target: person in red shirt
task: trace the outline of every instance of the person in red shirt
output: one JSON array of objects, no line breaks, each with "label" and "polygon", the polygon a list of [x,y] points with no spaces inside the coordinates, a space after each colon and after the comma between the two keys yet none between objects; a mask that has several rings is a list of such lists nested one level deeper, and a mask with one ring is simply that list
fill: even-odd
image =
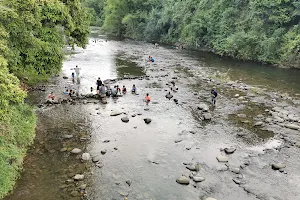
[{"label": "person in red shirt", "polygon": [[48,96],[48,98],[52,99],[54,102],[54,100],[56,96],[52,91]]},{"label": "person in red shirt", "polygon": [[147,105],[148,105],[151,99],[150,98],[149,94],[147,93],[145,98],[146,104]]}]

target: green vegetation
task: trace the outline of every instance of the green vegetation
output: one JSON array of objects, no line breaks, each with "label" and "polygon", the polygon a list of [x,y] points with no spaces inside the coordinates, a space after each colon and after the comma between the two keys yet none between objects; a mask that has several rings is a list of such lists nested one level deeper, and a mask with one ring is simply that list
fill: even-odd
[{"label": "green vegetation", "polygon": [[229,56],[243,60],[251,60],[256,61],[289,67],[300,67],[300,2],[296,0],[236,0],[234,1],[224,0],[127,0],[87,0],[87,5],[93,10],[94,16],[94,25],[100,25],[109,34],[120,36],[124,36],[142,40],[146,38],[149,41],[159,41],[169,43],[180,43],[190,48],[199,49],[205,48],[220,55]]},{"label": "green vegetation", "polygon": [[76,46],[85,47],[89,30],[89,20],[90,16],[80,0],[42,0],[38,1],[32,0],[0,0],[0,198],[4,197],[13,187],[15,182],[19,175],[24,156],[29,145],[33,142],[36,119],[32,108],[24,104],[24,99],[27,93],[21,87],[19,78],[29,84],[34,84],[40,81],[47,80],[51,75],[60,72],[63,58],[63,48],[65,44]]}]

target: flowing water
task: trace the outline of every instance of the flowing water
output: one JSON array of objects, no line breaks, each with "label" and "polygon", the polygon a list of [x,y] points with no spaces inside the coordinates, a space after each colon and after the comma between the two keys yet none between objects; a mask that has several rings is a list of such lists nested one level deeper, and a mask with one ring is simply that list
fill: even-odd
[{"label": "flowing water", "polygon": [[[108,99],[108,104],[103,104],[96,100],[86,104],[48,106],[37,110],[39,119],[35,143],[29,151],[24,164],[24,169],[14,191],[4,199],[9,200],[20,199],[24,200],[81,199],[83,194],[78,189],[82,184],[87,183],[87,198],[95,200],[128,199],[186,200],[199,199],[210,196],[220,200],[286,200],[299,199],[300,195],[299,176],[299,158],[295,155],[300,151],[294,147],[268,153],[262,150],[276,148],[282,144],[273,132],[265,132],[245,126],[240,126],[230,116],[242,108],[243,113],[257,115],[264,112],[265,108],[239,104],[227,97],[224,91],[216,109],[212,110],[214,119],[210,122],[202,122],[193,107],[201,102],[208,103],[210,88],[205,84],[197,80],[197,72],[214,74],[217,70],[230,79],[280,92],[295,95],[300,93],[300,70],[273,68],[252,63],[240,62],[219,57],[208,53],[177,50],[163,47],[155,48],[151,44],[129,41],[118,41],[99,35],[95,29],[90,38],[90,42],[86,49],[78,49],[65,60],[61,77],[54,78],[48,85],[47,92],[53,91],[63,98],[62,92],[67,88],[75,90],[82,94],[90,94],[92,86],[95,94],[96,81],[99,76],[103,80],[127,76],[150,76],[142,79],[123,79],[116,82],[121,88],[124,84],[129,92],[133,84],[137,85],[138,95],[129,93],[117,99]],[[196,163],[200,164],[199,176],[205,177],[205,181],[184,186],[174,181],[181,175],[189,176],[190,172],[182,163]],[[217,162],[216,157],[223,154],[219,149],[232,146],[238,149],[233,155],[229,155],[230,167],[237,167],[251,161],[248,168],[242,170],[241,174],[234,174],[223,164]],[[100,156],[104,167],[100,168],[91,163],[82,163],[79,155],[72,155],[68,152],[76,147],[95,156]],[[168,100],[164,97],[170,80],[175,80],[179,90],[173,96],[181,102],[176,105],[173,100]],[[289,167],[286,174],[273,171],[268,165],[276,160],[285,161]],[[29,99],[33,103],[44,101],[47,93],[33,91]],[[73,83],[70,79],[62,79],[63,75],[70,77],[73,69],[77,65],[81,68],[80,77]],[[72,177],[77,173],[86,175],[85,181],[73,182]],[[244,186],[234,184],[233,177],[247,181]],[[150,94],[151,102],[148,107],[143,100],[146,93]],[[248,137],[243,139],[235,135],[240,132],[247,133]],[[121,111],[122,115],[113,117],[109,115],[114,111]],[[149,55],[155,57],[155,63],[146,62]],[[125,116],[129,116],[129,123],[123,123],[120,118]],[[143,118],[151,118],[152,122],[148,125],[144,123]],[[65,140],[64,136],[72,134],[73,138]],[[101,155],[101,150],[107,150],[106,155]],[[199,91],[196,96],[194,91]],[[175,140],[181,141],[175,144]]]}]

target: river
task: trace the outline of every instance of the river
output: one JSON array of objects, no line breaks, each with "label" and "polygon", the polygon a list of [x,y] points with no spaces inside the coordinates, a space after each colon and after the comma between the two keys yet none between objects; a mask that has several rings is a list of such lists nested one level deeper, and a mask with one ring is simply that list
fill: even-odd
[{"label": "river", "polygon": [[[80,199],[103,200],[119,199],[188,200],[203,199],[210,197],[220,200],[291,200],[300,198],[300,159],[297,155],[300,151],[297,144],[299,131],[284,127],[286,123],[299,126],[300,120],[299,100],[300,88],[300,70],[276,68],[247,62],[239,62],[207,53],[177,50],[171,47],[163,46],[156,48],[152,44],[130,41],[117,41],[98,34],[94,29],[86,49],[77,49],[64,60],[62,75],[55,77],[48,83],[46,92],[36,90],[31,92],[27,101],[35,105],[41,105],[37,108],[38,122],[35,142],[29,151],[24,163],[24,170],[14,190],[5,200],[27,200]],[[120,78],[117,82],[110,81],[111,84],[126,85],[128,92],[133,84],[137,85],[138,96],[130,93],[116,99],[108,98],[108,104],[103,104],[95,99],[90,99],[86,102],[79,100],[75,105],[71,103],[48,106],[44,104],[47,94],[53,90],[60,98],[67,98],[61,93],[67,88],[75,89],[81,94],[88,94],[92,86],[95,90],[95,83],[98,76],[103,80]],[[202,104],[210,105],[210,91],[211,87],[217,87],[219,94],[216,108],[209,108],[212,120],[203,120],[205,113],[197,108]],[[69,153],[74,148],[79,148],[95,157],[99,157],[100,162],[98,166],[91,162],[80,162],[81,155]],[[204,177],[204,181],[196,183],[188,177],[193,173],[187,166],[194,166],[198,163],[200,168],[193,176]],[[63,80],[63,76],[70,77],[72,70],[77,65],[81,68],[80,77],[73,84],[70,78]],[[171,81],[175,81],[178,91],[171,100],[165,99]],[[176,179],[182,175],[186,176],[191,184],[183,185],[176,183]],[[270,168],[274,164],[283,163],[287,166],[279,171]],[[86,178],[82,181],[73,181],[74,174],[84,174]],[[236,148],[235,153],[227,155],[223,149],[227,147]],[[229,161],[225,163],[218,162],[216,156],[224,155]],[[148,106],[143,102],[146,93],[150,94],[151,102]],[[156,59],[154,63],[145,62],[150,54]],[[121,120],[123,116],[128,116],[129,122],[124,124]],[[112,112],[122,112],[120,116],[110,116]],[[149,125],[144,122],[145,117],[153,120]],[[120,77],[134,76],[139,78],[121,78]],[[276,120],[278,116],[282,121]],[[105,150],[105,155],[100,153]]]}]

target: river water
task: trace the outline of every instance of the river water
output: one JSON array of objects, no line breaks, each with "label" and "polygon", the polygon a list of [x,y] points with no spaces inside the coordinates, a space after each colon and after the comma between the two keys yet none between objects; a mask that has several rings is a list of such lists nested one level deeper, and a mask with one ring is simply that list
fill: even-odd
[{"label": "river water", "polygon": [[[36,91],[31,93],[28,101],[37,105],[45,101],[48,92],[53,91],[60,97],[65,98],[62,93],[66,88],[75,90],[82,94],[89,94],[99,76],[102,80],[113,79],[130,75],[144,77],[139,79],[121,79],[113,84],[125,85],[128,91],[134,83],[137,87],[138,95],[128,94],[116,99],[108,99],[108,104],[102,104],[96,99],[87,104],[83,103],[48,106],[43,106],[37,110],[38,118],[37,137],[24,162],[24,169],[14,191],[5,199],[10,200],[20,199],[24,200],[81,199],[84,193],[77,188],[86,184],[87,199],[100,200],[127,199],[185,200],[204,199],[209,196],[219,200],[286,200],[299,199],[300,195],[299,150],[293,144],[298,141],[299,131],[288,130],[271,123],[265,125],[266,129],[254,128],[251,124],[259,114],[267,118],[266,109],[279,105],[300,116],[298,96],[300,92],[300,70],[282,69],[260,65],[253,63],[239,62],[202,52],[181,51],[168,47],[154,48],[152,44],[130,41],[118,41],[99,35],[95,29],[90,37],[90,42],[86,49],[77,49],[65,60],[61,76],[53,78],[47,86],[47,92]],[[203,121],[199,112],[195,107],[201,103],[209,105],[210,89],[214,85],[220,92],[217,107],[208,111],[213,115],[212,121]],[[191,173],[183,163],[199,163],[200,169],[197,175],[206,178],[202,183],[195,183],[191,180],[188,186],[179,185],[175,180],[183,174],[188,177]],[[235,81],[255,88],[258,94],[243,102],[233,97],[237,94],[246,95],[234,88],[226,89],[224,82]],[[93,156],[99,156],[103,167],[99,168],[91,162],[82,163],[79,156],[68,153],[74,148],[79,148]],[[217,161],[216,157],[225,153],[219,149],[234,147],[238,150],[232,155],[227,155],[229,159],[227,166]],[[179,104],[164,97],[169,89],[167,84],[174,80],[179,90],[174,95]],[[62,76],[70,77],[72,70],[77,64],[81,68],[80,79],[76,79],[74,84],[70,79],[63,79]],[[283,173],[271,169],[270,164],[283,161],[287,166]],[[246,114],[250,125],[241,121],[236,115],[238,113]],[[85,174],[85,180],[77,182],[71,179],[76,174]],[[151,95],[151,103],[147,106],[143,100],[146,93]],[[156,59],[154,63],[145,62],[150,54]],[[114,117],[109,115],[115,110],[124,113]],[[129,116],[129,122],[124,124],[121,120],[125,116]],[[145,124],[143,118],[152,118],[151,124]],[[240,173],[233,173],[233,168],[240,168]],[[72,139],[66,139],[65,135],[72,135]],[[100,154],[103,149],[107,151],[105,155]],[[236,184],[233,179],[238,180],[243,183]],[[270,103],[272,98],[278,100]]]}]

